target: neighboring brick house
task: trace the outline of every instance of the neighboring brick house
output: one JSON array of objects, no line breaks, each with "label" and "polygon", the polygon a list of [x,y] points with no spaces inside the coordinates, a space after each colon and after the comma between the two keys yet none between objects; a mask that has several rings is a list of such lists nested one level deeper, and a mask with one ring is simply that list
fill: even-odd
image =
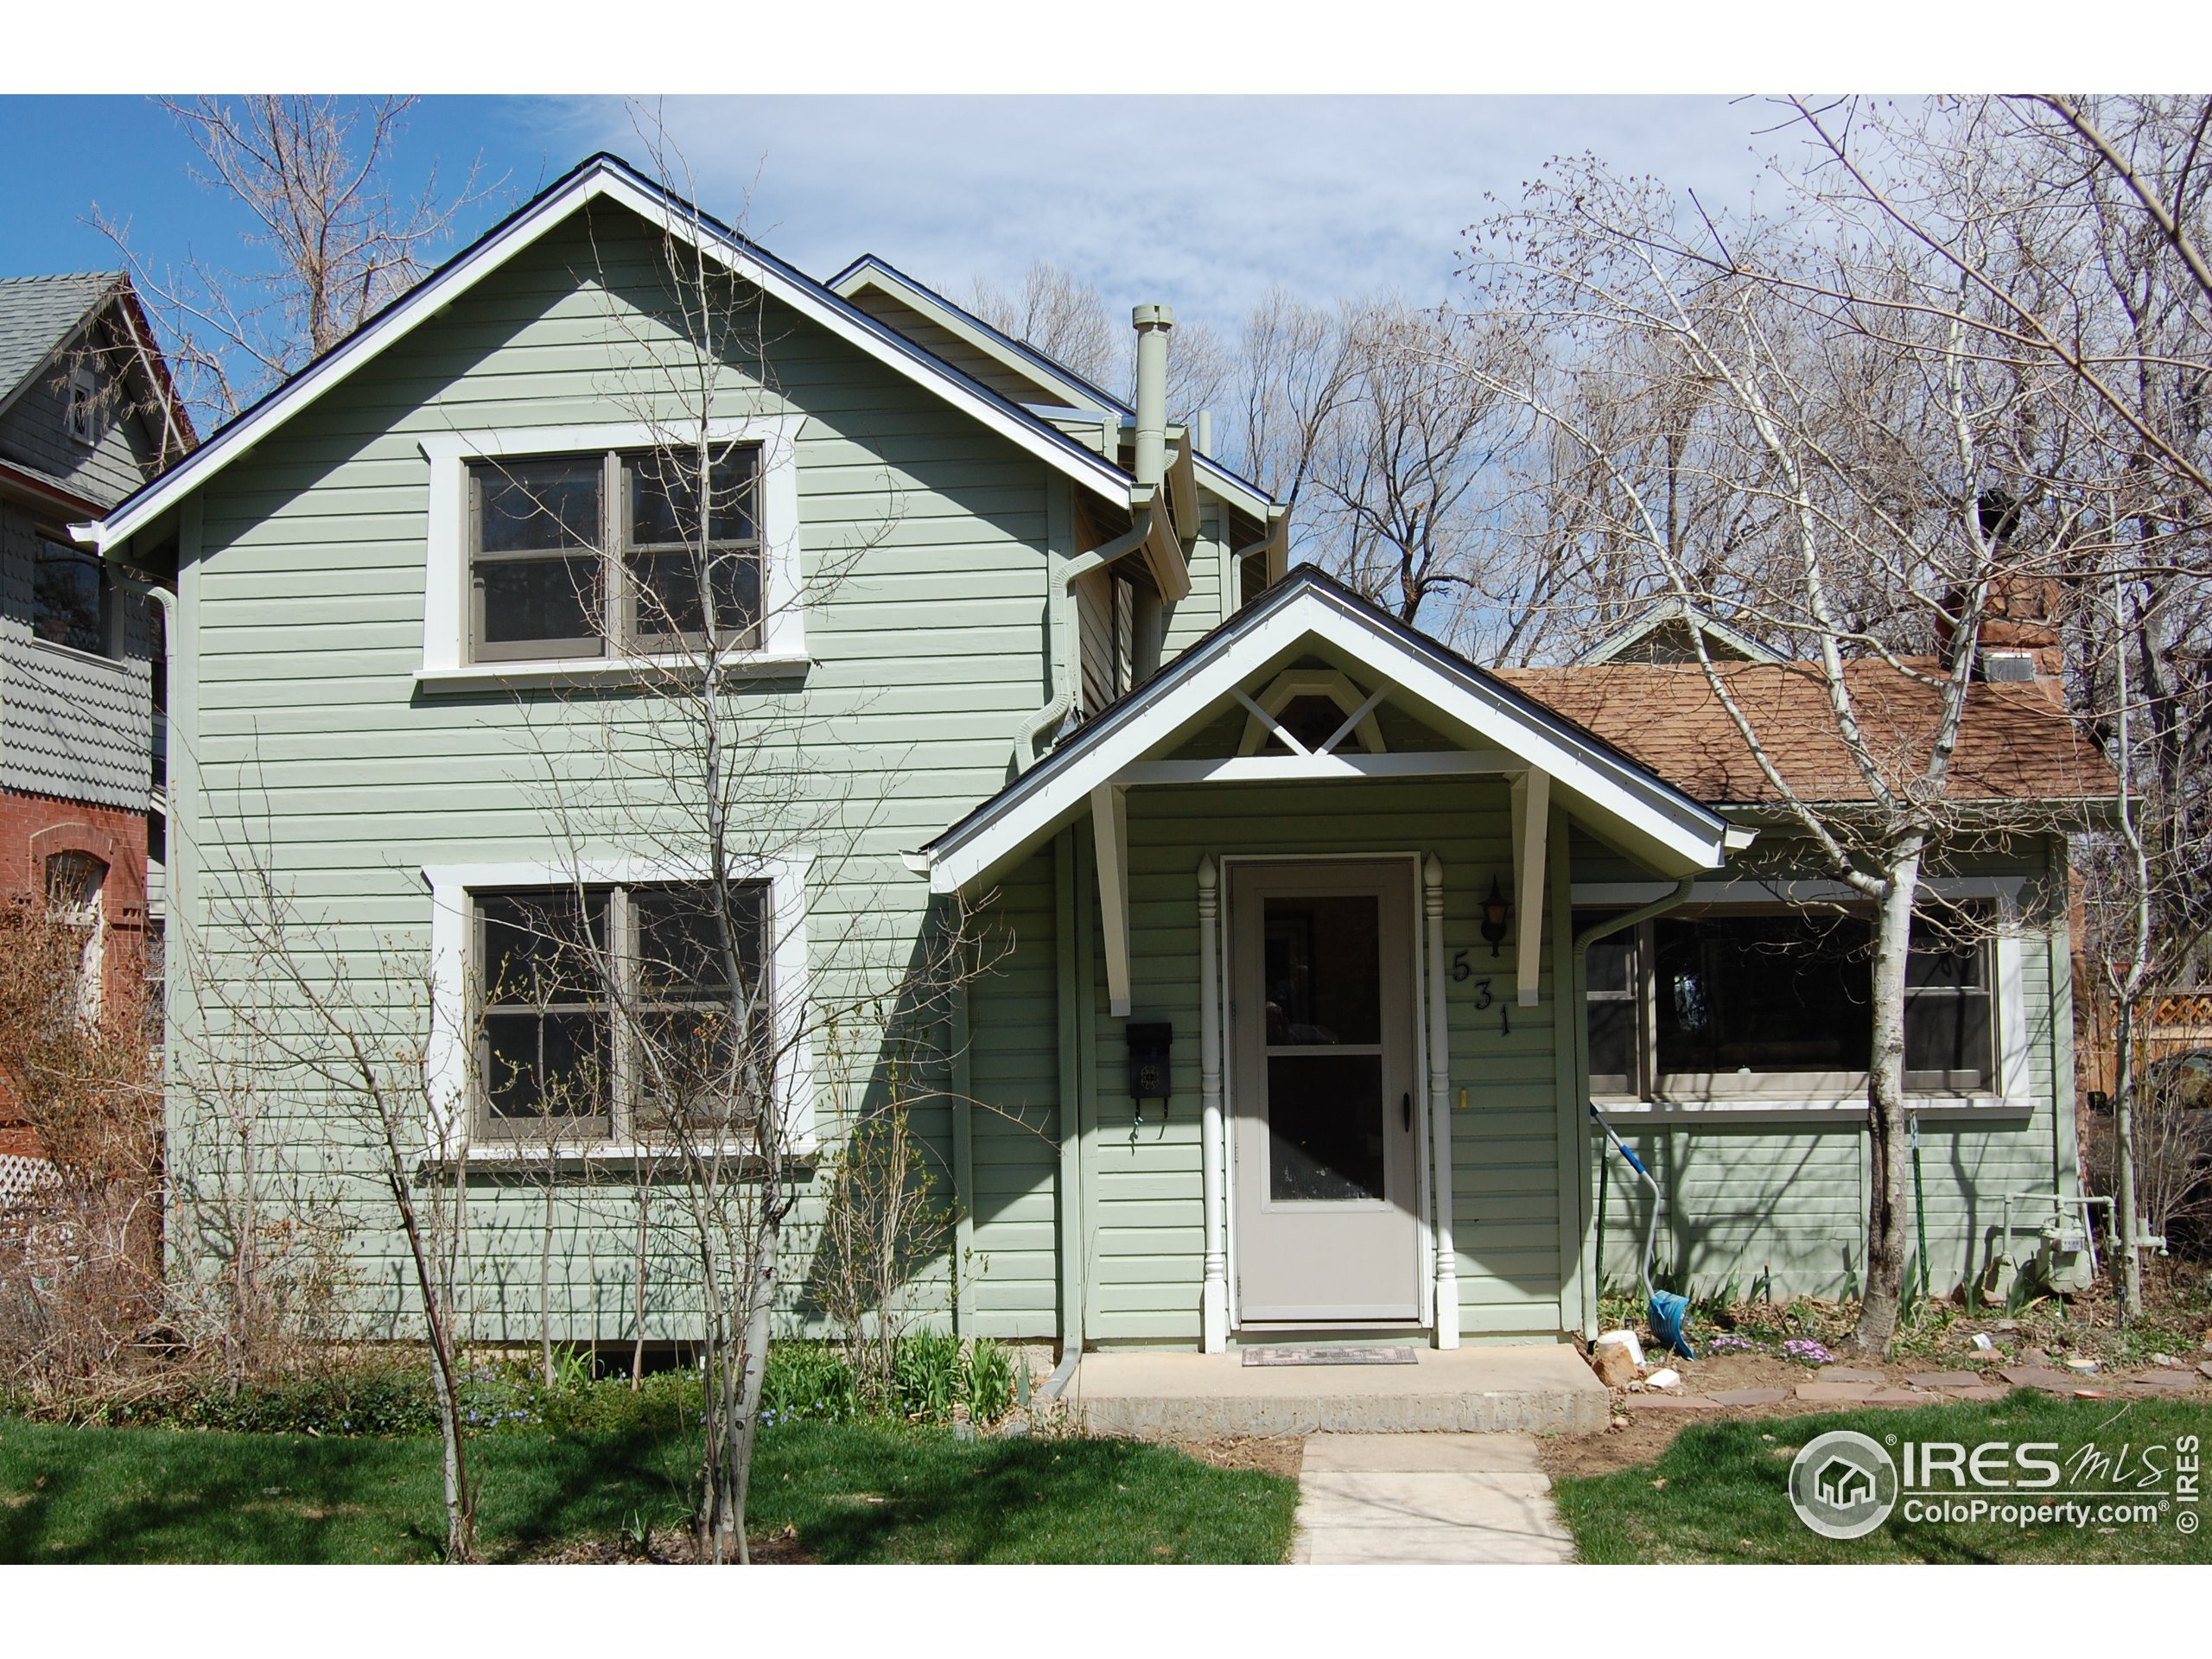
[{"label": "neighboring brick house", "polygon": [[[158,606],[71,539],[67,525],[98,517],[191,448],[195,439],[126,276],[110,272],[0,279],[0,899],[37,894],[85,927],[85,1005],[105,1017],[127,1020],[144,1003],[146,975],[159,971],[164,814],[159,755],[162,637]],[[10,1101],[0,1096],[0,1161],[38,1157],[37,1137]]]}]

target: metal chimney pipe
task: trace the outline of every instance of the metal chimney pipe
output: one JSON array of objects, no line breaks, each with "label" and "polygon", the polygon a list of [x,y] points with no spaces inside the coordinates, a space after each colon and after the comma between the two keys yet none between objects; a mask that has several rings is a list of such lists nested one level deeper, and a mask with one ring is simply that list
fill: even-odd
[{"label": "metal chimney pipe", "polygon": [[1132,319],[1137,335],[1135,480],[1141,485],[1158,486],[1164,478],[1166,461],[1165,437],[1168,334],[1174,325],[1173,311],[1168,305],[1154,303],[1134,307]]}]

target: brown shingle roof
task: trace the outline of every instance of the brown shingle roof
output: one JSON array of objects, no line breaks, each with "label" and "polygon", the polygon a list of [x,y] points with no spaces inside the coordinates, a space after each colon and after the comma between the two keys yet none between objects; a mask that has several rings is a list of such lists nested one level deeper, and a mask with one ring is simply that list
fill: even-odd
[{"label": "brown shingle roof", "polygon": [[[1774,803],[1779,798],[1698,664],[1611,664],[1589,666],[1496,671],[1498,677],[1596,733],[1673,785],[1712,804]],[[1946,796],[1959,802],[2107,798],[2116,791],[2113,773],[2069,718],[2051,681],[2040,680],[1973,685]],[[1872,794],[1842,741],[1817,664],[1732,663],[1715,665],[1780,772],[1802,800],[1840,802],[1870,799]],[[1941,689],[1914,680],[1877,659],[1847,663],[1846,677],[1866,739],[1884,775],[1898,785],[1924,773]]]}]

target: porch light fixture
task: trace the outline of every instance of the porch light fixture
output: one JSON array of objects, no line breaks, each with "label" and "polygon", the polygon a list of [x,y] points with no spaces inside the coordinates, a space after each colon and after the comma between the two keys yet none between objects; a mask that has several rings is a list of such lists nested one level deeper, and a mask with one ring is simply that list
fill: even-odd
[{"label": "porch light fixture", "polygon": [[1482,937],[1489,943],[1493,958],[1499,957],[1502,941],[1505,936],[1511,907],[1501,889],[1497,878],[1494,874],[1490,893],[1483,904]]}]

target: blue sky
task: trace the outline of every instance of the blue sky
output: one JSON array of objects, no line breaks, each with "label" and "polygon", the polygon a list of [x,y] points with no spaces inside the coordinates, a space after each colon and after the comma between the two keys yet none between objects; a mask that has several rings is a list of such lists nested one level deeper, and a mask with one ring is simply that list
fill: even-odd
[{"label": "blue sky", "polygon": [[[1587,149],[1722,202],[1745,200],[1774,140],[1754,136],[1773,116],[1766,105],[1715,97],[1356,97],[1217,98],[768,96],[671,99],[656,107],[710,207],[813,275],[827,276],[859,252],[872,251],[959,296],[976,275],[1006,283],[1040,257],[1086,276],[1117,307],[1154,298],[1226,330],[1272,283],[1318,302],[1388,287],[1422,300],[1447,296],[1462,227],[1483,213],[1486,191],[1510,200],[1550,155]],[[194,254],[214,264],[242,264],[242,217],[188,177],[193,149],[167,113],[140,98],[0,98],[0,275],[113,267],[114,251],[86,219],[98,208],[130,225],[135,245],[157,264]],[[460,180],[477,160],[503,188],[467,217],[470,233],[598,148],[645,160],[640,107],[613,98],[440,96],[416,105],[397,154],[404,178]]]}]

